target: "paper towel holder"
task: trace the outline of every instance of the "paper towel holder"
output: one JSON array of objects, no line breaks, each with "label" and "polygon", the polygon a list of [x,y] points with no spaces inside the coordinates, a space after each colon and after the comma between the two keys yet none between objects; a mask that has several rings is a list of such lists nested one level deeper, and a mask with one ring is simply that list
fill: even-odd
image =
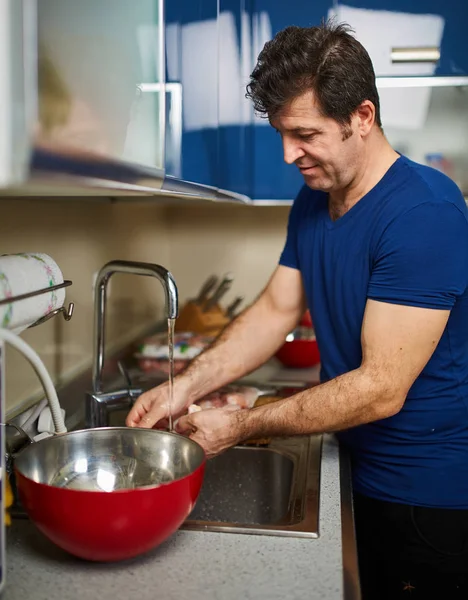
[{"label": "paper towel holder", "polygon": [[[39,295],[67,287],[73,284],[71,280],[65,280],[60,284],[59,284],[38,290],[0,300],[0,306],[4,304],[9,304],[13,302],[22,300]],[[29,326],[28,328],[32,328],[45,322],[56,315],[62,313],[65,320],[69,321],[72,317],[74,309],[74,304],[72,301],[67,308],[63,307],[55,309],[42,317]]]}]

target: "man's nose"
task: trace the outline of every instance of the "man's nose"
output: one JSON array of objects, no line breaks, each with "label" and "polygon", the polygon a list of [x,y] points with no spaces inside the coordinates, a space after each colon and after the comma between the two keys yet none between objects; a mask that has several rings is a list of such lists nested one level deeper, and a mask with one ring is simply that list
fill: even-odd
[{"label": "man's nose", "polygon": [[283,138],[283,143],[284,161],[288,164],[294,164],[298,159],[304,157],[305,153],[297,142],[291,141]]}]

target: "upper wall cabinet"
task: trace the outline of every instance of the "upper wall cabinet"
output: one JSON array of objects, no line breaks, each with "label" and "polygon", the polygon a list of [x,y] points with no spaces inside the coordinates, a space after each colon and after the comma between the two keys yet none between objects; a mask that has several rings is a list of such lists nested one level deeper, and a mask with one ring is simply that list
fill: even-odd
[{"label": "upper wall cabinet", "polygon": [[[55,185],[63,196],[74,188],[80,193],[95,192],[95,188],[104,188],[108,196],[110,187],[114,192],[159,190],[164,183],[165,137],[164,46],[162,16],[163,0],[137,0],[131,3],[121,0],[1,0],[0,5],[0,86],[2,101],[0,136],[0,185],[3,194],[33,195],[52,192]],[[142,88],[142,82],[153,86],[153,93],[147,96]]]},{"label": "upper wall cabinet", "polygon": [[468,75],[468,57],[466,37],[466,23],[468,19],[468,3],[455,0],[353,0],[338,3],[331,0],[319,0],[315,3],[304,0],[291,0],[286,4],[278,0],[251,0],[250,4],[253,11],[265,11],[268,15],[274,33],[289,25],[308,26],[318,24],[322,18],[334,17],[340,22],[344,21],[352,26],[358,39],[362,42],[372,57],[377,76],[422,75]]},{"label": "upper wall cabinet", "polygon": [[[276,197],[283,197],[285,190],[297,189],[301,179],[295,171],[283,164],[281,145],[267,121],[255,118],[250,101],[245,98],[246,86],[259,54],[265,43],[292,18],[300,15],[304,8],[304,0],[291,0],[286,8],[282,2],[242,0],[173,0],[166,4],[166,28],[167,82],[180,86],[182,99],[181,156],[180,170],[182,179],[210,185],[251,197],[271,197],[271,190],[276,188]],[[322,7],[316,8],[314,20],[319,21],[328,8],[325,2]]]},{"label": "upper wall cabinet", "polygon": [[290,0],[286,3],[279,0],[251,0],[247,3],[252,13],[262,12],[268,15],[273,34],[289,25],[308,26],[319,24],[322,18],[334,17],[340,22],[345,21],[354,28],[357,37],[370,53],[378,76],[403,75],[468,75],[468,57],[466,37],[466,23],[468,19],[468,3],[456,0],[355,0],[340,2],[329,0],[319,0],[312,2],[305,0]]},{"label": "upper wall cabinet", "polygon": [[[35,134],[36,146],[60,152],[74,152],[96,154],[150,167],[164,169],[164,72],[164,52],[162,30],[162,4],[154,0],[140,0],[133,2],[118,0],[38,0],[39,70],[39,119]],[[141,87],[142,83],[153,85],[155,91],[147,94]]]},{"label": "upper wall cabinet", "polygon": [[[371,55],[377,75],[394,78],[396,83],[400,76],[419,76],[462,75],[468,71],[466,63],[468,55],[462,25],[468,15],[468,5],[461,8],[452,0],[445,2],[441,0],[414,0],[409,10],[403,0],[352,0],[345,4],[337,4],[331,0],[290,0],[286,3],[281,0],[174,0],[166,3],[166,37],[167,81],[176,86],[181,98],[180,143],[181,159],[174,173],[186,180],[213,185],[265,202],[290,201],[301,187],[302,178],[296,168],[284,163],[280,138],[265,120],[254,115],[250,101],[245,99],[245,87],[261,49],[276,33],[288,25],[312,26],[329,16],[350,24]],[[415,98],[416,104],[428,102],[427,90],[405,90],[400,87],[381,93],[384,106],[398,106]],[[166,157],[169,133],[175,129],[168,124],[166,128]]]},{"label": "upper wall cabinet", "polygon": [[339,21],[346,21],[355,28],[356,36],[371,54],[377,76],[422,75],[468,75],[468,57],[466,35],[466,24],[468,17],[468,3],[454,0],[370,0],[350,0],[343,3],[337,3],[329,14],[336,15]]},{"label": "upper wall cabinet", "polygon": [[[269,124],[268,119],[255,117],[252,112],[252,122],[250,134],[251,154],[250,160],[251,184],[251,190],[250,197],[264,202],[289,200],[295,197],[303,183],[302,177],[295,166],[287,165],[284,161],[281,140],[279,136]],[[270,39],[279,31],[290,25],[294,25],[306,27],[319,24],[327,15],[329,9],[332,5],[332,0],[318,0],[314,2],[308,2],[304,0],[290,0],[286,3],[279,0],[253,0],[249,3],[250,11],[249,16],[252,29],[258,32],[251,37],[258,43],[252,48],[251,57],[251,68],[255,66],[258,55],[266,41]],[[248,81],[248,75],[244,83]]]},{"label": "upper wall cabinet", "polygon": [[245,88],[263,45],[287,25],[311,26],[330,16],[349,23],[370,54],[379,78],[386,78],[387,91],[381,91],[385,130],[423,127],[434,101],[444,96],[428,93],[430,82],[411,90],[401,87],[402,77],[425,77],[434,82],[442,76],[468,76],[468,57],[465,27],[468,17],[468,3],[448,0],[350,0],[345,5],[326,0],[143,0],[0,0],[0,187],[3,194],[23,194],[51,193],[53,184],[61,195],[73,193],[112,196],[141,194],[242,201],[291,201],[303,183],[297,168],[284,163],[280,138],[266,120],[255,115],[250,101],[245,98]]},{"label": "upper wall cabinet", "polygon": [[[181,3],[187,12],[183,18],[169,14],[174,27],[167,26],[169,84],[165,84],[166,56],[164,0],[0,0],[0,188],[3,195],[36,195],[40,194],[120,196],[159,195],[217,200],[246,200],[238,195],[219,191],[216,184],[217,176],[217,129],[218,15],[217,0]],[[182,180],[182,129],[183,115],[188,133],[204,131],[197,139],[188,138],[187,169],[191,181]],[[181,68],[187,97],[182,97]],[[190,177],[205,170],[206,177]]]},{"label": "upper wall cabinet", "polygon": [[0,1],[0,189],[21,184],[28,178],[31,142],[37,112],[36,107],[37,101],[35,60],[37,44],[35,25],[36,15],[33,5],[13,0]]},{"label": "upper wall cabinet", "polygon": [[[468,19],[468,3],[454,0],[415,0],[410,3],[400,0],[354,0],[341,4],[326,0],[311,3],[306,0],[290,0],[286,3],[279,0],[252,0],[247,4],[251,26],[260,18],[263,24],[262,32],[269,40],[280,30],[289,25],[307,26],[316,25],[324,18],[335,17],[338,22],[346,22],[352,26],[356,36],[363,44],[371,56],[379,83],[385,129],[390,128],[393,139],[398,140],[412,154],[425,157],[421,146],[427,143],[427,152],[437,144],[436,138],[430,141],[422,132],[427,125],[431,136],[437,129],[433,116],[438,113],[438,120],[446,111],[459,110],[466,100],[466,94],[449,81],[441,81],[439,76],[468,76],[468,43],[464,27]],[[289,200],[295,197],[303,182],[296,168],[284,163],[280,138],[264,120],[253,117],[251,130],[246,137],[248,149],[245,153],[250,179],[250,197],[261,202]],[[411,88],[405,87],[405,77],[427,78]],[[404,131],[413,132],[419,142],[408,145],[409,134],[405,137]],[[252,67],[263,44],[252,48]],[[442,83],[439,89],[432,91],[432,84]],[[442,98],[447,98],[447,104],[444,110]],[[455,113],[465,120],[465,113]],[[450,130],[457,126],[451,121]]]},{"label": "upper wall cabinet", "polygon": [[[180,103],[178,110],[180,126],[178,137],[174,136],[174,141],[180,145],[179,161],[171,160],[176,154],[167,147],[168,159],[168,173],[186,180],[216,186],[218,182],[218,90],[218,43],[218,0],[173,0],[166,3],[166,74],[168,85],[179,91]],[[170,98],[171,105],[176,98]]]}]

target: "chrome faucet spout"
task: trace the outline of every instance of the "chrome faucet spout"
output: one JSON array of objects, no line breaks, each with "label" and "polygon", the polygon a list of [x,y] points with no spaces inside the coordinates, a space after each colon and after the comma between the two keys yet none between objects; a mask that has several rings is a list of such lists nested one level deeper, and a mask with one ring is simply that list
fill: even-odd
[{"label": "chrome faucet spout", "polygon": [[[166,305],[166,314],[168,319],[175,319],[178,315],[178,291],[172,274],[165,268],[157,264],[119,260],[115,260],[104,265],[99,272],[95,284],[93,360],[92,380],[93,394],[88,395],[88,401],[92,398],[96,399],[102,393],[102,375],[105,357],[105,332],[106,298],[107,284],[111,276],[115,273],[122,273],[156,277],[161,283],[164,289]],[[103,426],[107,423],[100,423],[104,419],[98,418],[99,423],[93,422],[87,424],[91,426]],[[98,411],[101,416],[103,411]]]}]

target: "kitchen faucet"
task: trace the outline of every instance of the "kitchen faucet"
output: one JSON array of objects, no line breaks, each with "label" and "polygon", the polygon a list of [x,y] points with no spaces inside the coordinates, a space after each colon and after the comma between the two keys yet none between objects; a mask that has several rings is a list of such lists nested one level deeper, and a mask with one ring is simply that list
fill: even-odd
[{"label": "kitchen faucet", "polygon": [[94,320],[94,331],[92,377],[93,391],[86,394],[86,427],[104,427],[109,425],[109,412],[116,410],[130,409],[135,399],[142,393],[141,389],[129,387],[125,389],[109,392],[102,392],[102,375],[105,356],[105,323],[107,282],[114,273],[123,273],[155,277],[162,283],[165,293],[167,319],[175,319],[178,315],[178,293],[176,284],[170,272],[162,266],[155,264],[139,262],[116,260],[105,264],[98,273],[95,285]]}]

